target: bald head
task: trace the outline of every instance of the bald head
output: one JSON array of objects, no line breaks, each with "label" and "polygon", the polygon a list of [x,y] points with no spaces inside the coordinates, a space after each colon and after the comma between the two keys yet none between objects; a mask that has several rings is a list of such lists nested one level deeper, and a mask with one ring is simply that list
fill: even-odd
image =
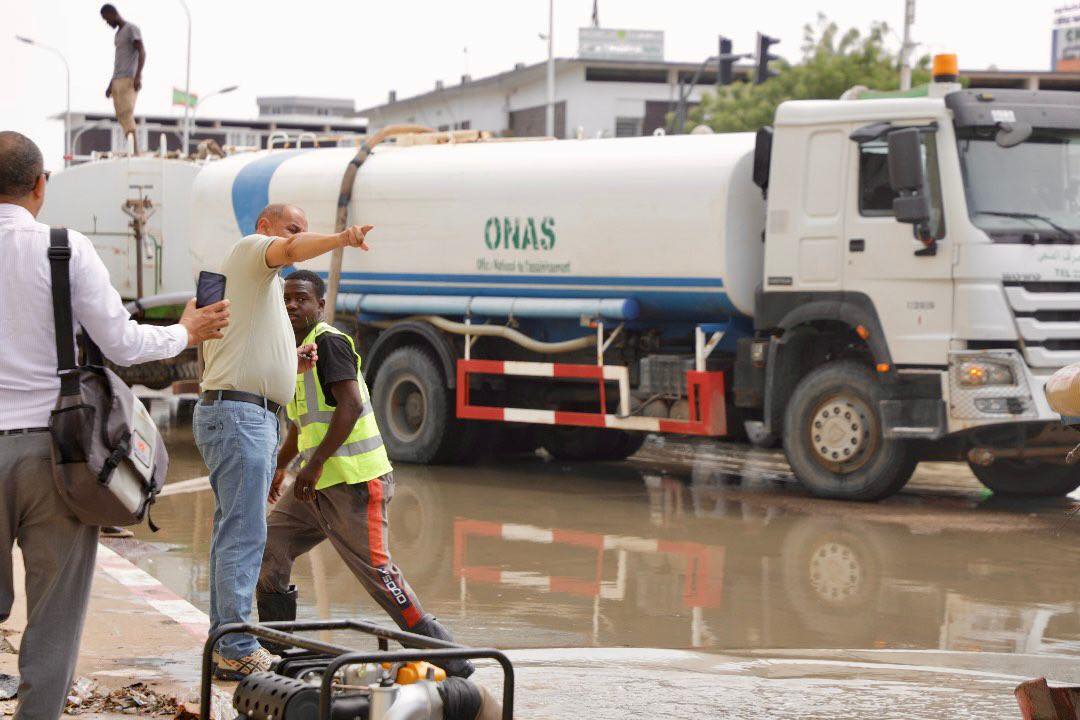
[{"label": "bald head", "polygon": [[308,224],[305,212],[295,205],[280,203],[274,203],[265,207],[258,216],[256,223],[256,233],[267,236],[287,238],[307,230]]}]

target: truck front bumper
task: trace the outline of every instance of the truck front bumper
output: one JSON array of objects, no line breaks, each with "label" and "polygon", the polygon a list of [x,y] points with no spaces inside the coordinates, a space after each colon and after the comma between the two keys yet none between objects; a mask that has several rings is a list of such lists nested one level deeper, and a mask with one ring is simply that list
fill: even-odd
[{"label": "truck front bumper", "polygon": [[986,350],[951,352],[948,369],[940,371],[916,371],[920,374],[934,373],[940,377],[941,399],[915,398],[896,398],[881,402],[885,436],[928,439],[933,440],[983,427],[1035,423],[1059,422],[1061,417],[1048,406],[1043,387],[1053,371],[1029,368],[1017,350]]}]

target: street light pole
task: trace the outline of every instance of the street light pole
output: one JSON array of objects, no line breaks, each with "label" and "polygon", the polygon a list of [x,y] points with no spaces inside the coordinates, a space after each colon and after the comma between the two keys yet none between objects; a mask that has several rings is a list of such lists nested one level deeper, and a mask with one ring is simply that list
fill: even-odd
[{"label": "street light pole", "polygon": [[548,48],[547,71],[547,94],[546,117],[546,135],[550,137],[555,135],[555,75],[553,45],[554,17],[554,0],[549,0],[549,27],[547,35]]},{"label": "street light pole", "polygon": [[199,106],[209,98],[233,92],[238,89],[239,85],[231,85],[233,86],[228,86],[205,96],[196,101],[192,110],[192,119],[196,113]]},{"label": "street light pole", "polygon": [[63,62],[66,76],[66,106],[64,118],[64,133],[65,143],[64,160],[65,166],[69,163],[72,155],[71,138],[71,104],[70,100],[71,84],[70,66],[64,55],[56,48],[46,45],[24,36],[15,35],[16,39],[23,43],[41,48],[55,53]]},{"label": "street light pole", "polygon": [[915,17],[915,0],[905,0],[904,26],[900,61],[900,89],[905,91],[911,89],[911,77],[912,73],[911,62],[911,52],[914,47],[911,37],[911,30]]},{"label": "street light pole", "polygon": [[186,69],[184,108],[184,121],[182,141],[182,152],[185,157],[188,153],[190,130],[190,117],[191,113],[190,94],[191,47],[191,28],[192,24],[190,11],[186,0],[179,0],[185,12],[187,19],[187,46]]}]

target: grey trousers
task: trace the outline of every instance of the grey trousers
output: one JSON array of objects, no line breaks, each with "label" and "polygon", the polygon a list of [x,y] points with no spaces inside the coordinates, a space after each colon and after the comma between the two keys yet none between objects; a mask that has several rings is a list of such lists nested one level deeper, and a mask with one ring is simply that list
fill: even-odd
[{"label": "grey trousers", "polygon": [[390,558],[388,543],[387,505],[393,497],[394,483],[392,473],[380,478],[357,484],[341,484],[317,491],[314,501],[298,501],[289,487],[270,513],[267,520],[268,532],[257,589],[265,594],[287,592],[294,560],[328,538],[343,561],[372,597],[403,630],[413,629],[425,617],[422,607],[400,570]]},{"label": "grey trousers", "polygon": [[0,436],[0,613],[0,623],[9,617],[14,599],[12,564],[12,544],[17,541],[24,557],[27,624],[19,650],[18,720],[55,720],[61,715],[74,674],[95,565],[98,528],[80,523],[71,513],[56,490],[51,474],[50,443],[48,433]]}]

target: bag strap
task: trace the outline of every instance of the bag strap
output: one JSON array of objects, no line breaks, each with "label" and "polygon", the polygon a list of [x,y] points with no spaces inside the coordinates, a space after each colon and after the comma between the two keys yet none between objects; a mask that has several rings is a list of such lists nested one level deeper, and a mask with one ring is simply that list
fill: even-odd
[{"label": "bag strap", "polygon": [[63,228],[50,228],[50,245],[48,251],[51,275],[51,282],[58,374],[61,379],[61,395],[75,395],[79,389],[78,375],[73,372],[76,367],[73,327],[73,317],[71,301],[70,270],[71,251],[67,229]]}]

